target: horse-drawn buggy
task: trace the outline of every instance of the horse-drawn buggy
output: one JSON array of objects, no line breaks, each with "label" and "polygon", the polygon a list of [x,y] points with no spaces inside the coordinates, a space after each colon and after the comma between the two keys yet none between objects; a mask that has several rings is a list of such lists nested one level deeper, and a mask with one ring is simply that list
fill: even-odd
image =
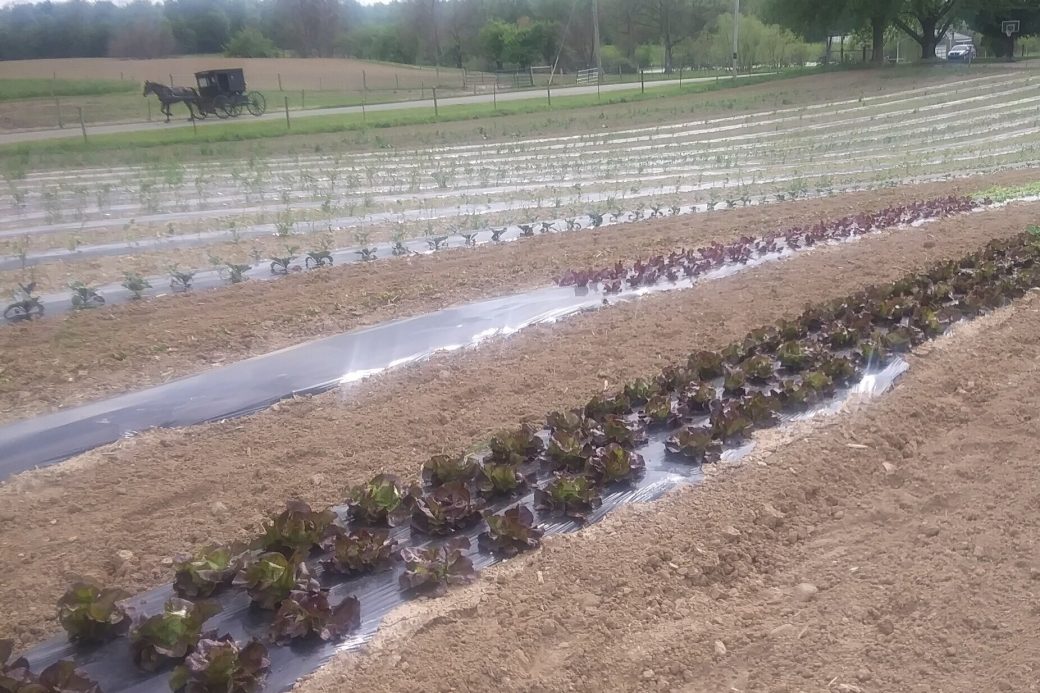
[{"label": "horse-drawn buggy", "polygon": [[260,92],[246,90],[244,74],[242,69],[223,69],[195,73],[198,87],[199,99],[196,105],[203,118],[207,114],[215,115],[219,118],[236,117],[246,110],[253,116],[260,116],[266,111],[266,100]]},{"label": "horse-drawn buggy", "polygon": [[195,73],[197,88],[185,87],[168,87],[161,83],[145,82],[144,96],[153,93],[157,95],[162,105],[162,111],[169,123],[170,113],[169,108],[171,104],[181,102],[187,105],[194,118],[204,118],[208,115],[214,115],[222,119],[239,116],[244,110],[255,116],[261,116],[266,111],[266,99],[260,92],[247,91],[243,70],[239,68],[212,70]]}]

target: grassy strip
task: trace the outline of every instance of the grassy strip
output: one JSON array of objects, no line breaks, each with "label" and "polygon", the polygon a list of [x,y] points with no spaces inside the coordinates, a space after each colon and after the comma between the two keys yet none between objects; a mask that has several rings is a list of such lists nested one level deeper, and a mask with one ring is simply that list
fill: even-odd
[{"label": "grassy strip", "polygon": [[0,79],[0,101],[8,101],[44,97],[101,95],[132,92],[140,88],[136,83],[112,80],[24,79]]},{"label": "grassy strip", "polygon": [[226,123],[199,128],[197,132],[190,128],[180,127],[168,130],[89,136],[87,141],[70,138],[0,146],[0,161],[9,157],[23,160],[34,154],[55,153],[77,153],[130,148],[144,148],[168,145],[230,142],[328,133],[499,117],[668,98],[751,85],[803,75],[804,70],[741,79],[694,83],[680,87],[661,87],[642,94],[639,88],[596,95],[562,96],[553,98],[551,107],[543,93],[532,93],[529,99],[498,103],[454,105],[440,107],[438,116],[427,108],[401,109],[365,114],[358,113],[329,116],[315,116],[293,120],[288,130],[283,120]]},{"label": "grassy strip", "polygon": [[1034,182],[1017,186],[997,186],[978,192],[975,196],[977,199],[988,198],[997,203],[1004,202],[1013,199],[1028,197],[1040,196],[1040,181]]}]

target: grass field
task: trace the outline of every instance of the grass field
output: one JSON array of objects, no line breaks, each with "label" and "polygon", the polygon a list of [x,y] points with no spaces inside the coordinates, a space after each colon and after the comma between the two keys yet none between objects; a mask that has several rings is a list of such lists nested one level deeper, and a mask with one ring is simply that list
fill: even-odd
[{"label": "grass field", "polygon": [[[628,104],[660,104],[665,111],[687,111],[680,99],[805,75],[801,70],[788,73],[755,76],[738,81],[701,82],[669,87],[660,87],[643,93],[639,87],[596,95],[554,96],[550,104],[544,92],[532,93],[532,98],[519,101],[441,106],[435,115],[433,107],[334,115],[292,119],[288,129],[284,120],[253,121],[247,118],[200,127],[196,130],[182,126],[166,130],[119,134],[89,135],[87,139],[61,139],[0,146],[0,169],[12,173],[45,166],[72,163],[70,157],[81,157],[94,165],[109,157],[122,163],[137,160],[146,161],[155,155],[147,149],[176,147],[180,158],[209,157],[214,145],[274,139],[285,140],[280,148],[296,148],[316,136],[486,119],[495,120],[510,116],[530,114],[545,114]],[[720,98],[706,105],[733,111],[762,104],[762,94],[749,100],[741,94],[730,98]],[[277,94],[268,94],[268,110],[281,109],[283,102]],[[321,94],[328,106],[353,104],[336,102],[337,94]],[[290,111],[300,100],[300,94],[290,94]],[[182,106],[174,106],[175,117],[183,118],[186,114]],[[184,150],[185,145],[201,145],[199,150]],[[696,108],[699,102],[692,102],[689,108]],[[593,117],[602,118],[600,113],[592,113]],[[312,105],[307,94],[307,106]]]},{"label": "grass field", "polygon": [[104,80],[44,79],[31,79],[5,78],[0,80],[0,102],[47,97],[78,96],[120,94],[135,91],[135,85],[124,81]]}]

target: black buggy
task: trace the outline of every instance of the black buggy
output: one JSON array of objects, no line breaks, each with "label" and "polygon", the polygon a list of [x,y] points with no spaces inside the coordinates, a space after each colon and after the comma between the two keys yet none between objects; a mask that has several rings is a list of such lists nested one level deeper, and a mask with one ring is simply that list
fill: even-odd
[{"label": "black buggy", "polygon": [[196,73],[198,97],[197,103],[198,117],[205,118],[209,113],[222,119],[239,116],[245,109],[254,116],[261,116],[266,111],[266,100],[260,92],[247,91],[243,70],[239,68],[233,69],[211,70]]}]

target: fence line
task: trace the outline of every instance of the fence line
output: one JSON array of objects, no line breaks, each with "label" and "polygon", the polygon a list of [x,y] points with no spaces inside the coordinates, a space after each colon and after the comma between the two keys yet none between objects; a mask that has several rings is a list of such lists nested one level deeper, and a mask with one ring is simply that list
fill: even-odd
[{"label": "fence line", "polygon": [[598,68],[589,68],[591,69],[579,70],[576,74],[576,83],[580,86],[587,86],[597,84],[600,78],[600,72]]}]

